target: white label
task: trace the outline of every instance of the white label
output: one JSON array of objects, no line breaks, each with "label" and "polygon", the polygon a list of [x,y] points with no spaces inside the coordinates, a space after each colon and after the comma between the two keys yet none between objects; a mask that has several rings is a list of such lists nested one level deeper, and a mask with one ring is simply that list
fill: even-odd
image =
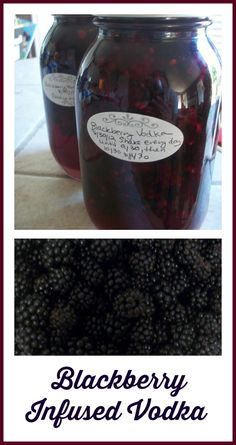
[{"label": "white label", "polygon": [[160,119],[135,113],[103,112],[94,115],[88,119],[87,129],[90,136],[96,145],[105,152],[114,157],[122,160],[136,162],[151,162],[160,160],[168,157],[172,155],[182,146],[184,138],[182,133],[177,127],[170,123]]},{"label": "white label", "polygon": [[58,105],[69,107],[74,107],[75,103],[74,97],[75,95],[75,88],[76,76],[67,74],[57,73],[51,73],[44,76],[43,81],[43,88],[44,92],[49,99],[54,103]]}]

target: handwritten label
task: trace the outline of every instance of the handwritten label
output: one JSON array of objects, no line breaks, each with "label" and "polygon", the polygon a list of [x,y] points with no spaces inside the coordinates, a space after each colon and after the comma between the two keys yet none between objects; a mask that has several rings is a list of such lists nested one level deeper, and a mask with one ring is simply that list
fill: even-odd
[{"label": "handwritten label", "polygon": [[51,73],[44,76],[43,81],[43,88],[44,92],[49,99],[54,103],[61,106],[70,107],[75,107],[74,93],[75,95],[75,88],[76,76],[67,74],[55,73]]},{"label": "handwritten label", "polygon": [[125,161],[138,162],[154,162],[168,157],[174,154],[182,146],[184,138],[182,132],[174,125],[161,119],[134,113],[108,112],[104,112],[93,115],[89,119],[87,125],[88,132],[94,143],[101,149],[108,154],[114,157]]}]

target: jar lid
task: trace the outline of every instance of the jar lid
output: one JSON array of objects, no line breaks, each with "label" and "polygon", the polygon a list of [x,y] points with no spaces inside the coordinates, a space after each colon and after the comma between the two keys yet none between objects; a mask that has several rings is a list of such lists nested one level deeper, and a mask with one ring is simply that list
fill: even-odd
[{"label": "jar lid", "polygon": [[200,27],[205,27],[211,24],[213,22],[206,16],[196,16],[185,14],[187,15],[179,15],[174,15],[106,15],[96,16],[93,21],[94,24],[98,26],[104,25],[107,26],[117,25],[121,27],[126,27],[131,24],[140,27],[150,25],[155,25],[161,28],[172,28],[181,27],[185,28]]}]

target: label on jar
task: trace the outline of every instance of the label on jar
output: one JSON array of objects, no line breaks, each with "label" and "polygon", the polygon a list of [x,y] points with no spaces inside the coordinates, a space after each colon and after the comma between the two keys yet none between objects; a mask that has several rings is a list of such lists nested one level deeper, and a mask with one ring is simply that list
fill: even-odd
[{"label": "label on jar", "polygon": [[102,150],[113,157],[126,161],[137,162],[154,162],[168,157],[174,154],[182,146],[184,138],[183,133],[174,125],[166,121],[154,117],[133,113],[109,112],[101,112],[90,117],[87,123],[87,130],[94,143]]},{"label": "label on jar", "polygon": [[52,73],[44,76],[43,81],[43,88],[44,92],[49,99],[54,103],[61,106],[70,107],[75,107],[75,102],[74,98],[75,94],[75,88],[76,76],[68,74],[60,73]]}]

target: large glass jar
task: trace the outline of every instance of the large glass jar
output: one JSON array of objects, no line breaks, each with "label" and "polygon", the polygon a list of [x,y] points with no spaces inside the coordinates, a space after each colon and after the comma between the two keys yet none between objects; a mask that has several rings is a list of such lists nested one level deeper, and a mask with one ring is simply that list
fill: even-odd
[{"label": "large glass jar", "polygon": [[99,229],[195,229],[200,227],[207,210],[212,171],[212,163],[216,149],[220,100],[220,61],[215,49],[206,34],[206,27],[212,22],[206,17],[118,16],[104,16],[95,18],[94,22],[99,28],[99,36],[82,63],[76,86],[76,111],[80,153],[81,171],[85,203],[90,216]]},{"label": "large glass jar", "polygon": [[66,172],[77,180],[80,176],[78,146],[76,131],[75,113],[74,104],[74,92],[76,77],[81,60],[85,52],[96,36],[97,32],[96,28],[92,23],[93,16],[89,15],[54,15],[54,23],[44,40],[41,51],[40,62],[43,92],[49,139],[52,152],[57,161]]}]

